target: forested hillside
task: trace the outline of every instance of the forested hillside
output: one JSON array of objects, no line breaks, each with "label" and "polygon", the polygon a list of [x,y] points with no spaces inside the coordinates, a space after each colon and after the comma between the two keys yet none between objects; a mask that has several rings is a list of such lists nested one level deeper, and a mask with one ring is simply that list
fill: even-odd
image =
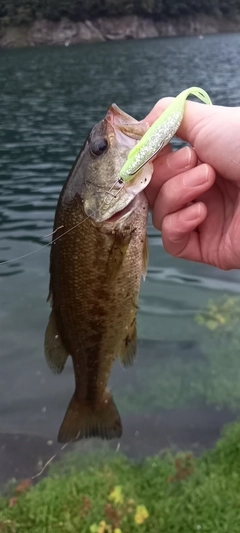
[{"label": "forested hillside", "polygon": [[201,13],[218,17],[221,15],[231,17],[240,12],[240,0],[0,0],[0,21],[2,25],[27,23],[40,18],[45,18],[57,21],[63,17],[67,17],[72,20],[82,20],[102,16],[107,16],[133,14],[152,16],[165,19],[179,16],[197,14]]}]

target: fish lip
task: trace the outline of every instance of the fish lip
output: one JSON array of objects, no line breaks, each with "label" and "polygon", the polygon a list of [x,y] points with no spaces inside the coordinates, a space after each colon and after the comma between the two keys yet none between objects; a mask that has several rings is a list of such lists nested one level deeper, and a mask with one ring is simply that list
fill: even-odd
[{"label": "fish lip", "polygon": [[116,212],[107,219],[104,220],[104,223],[111,223],[120,222],[125,219],[129,217],[136,208],[138,206],[139,200],[138,195],[135,196],[135,197],[131,199],[129,203],[122,209]]},{"label": "fish lip", "polygon": [[120,126],[121,122],[121,121],[128,124],[135,124],[139,122],[116,105],[118,104],[112,103],[108,108],[107,113],[105,118],[112,124],[116,125],[115,120],[116,119],[120,120]]},{"label": "fish lip", "polygon": [[109,223],[116,222],[118,222],[129,216],[133,211],[135,206],[131,204],[134,204],[135,197],[134,199],[130,201],[128,205],[124,208],[116,212],[103,222]]},{"label": "fish lip", "polygon": [[149,128],[149,123],[140,122],[128,114],[120,108],[115,104],[111,104],[108,108],[105,120],[113,131],[116,136],[118,131],[119,132],[128,138],[134,139],[136,142],[141,139],[144,134]]}]

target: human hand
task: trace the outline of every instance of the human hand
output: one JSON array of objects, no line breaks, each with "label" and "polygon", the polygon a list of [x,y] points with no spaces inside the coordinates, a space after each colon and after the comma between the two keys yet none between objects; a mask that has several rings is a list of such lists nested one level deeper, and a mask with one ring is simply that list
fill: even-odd
[{"label": "human hand", "polygon": [[[206,263],[213,265],[225,270],[236,268],[240,268],[240,138],[239,134],[240,124],[240,107],[232,108],[205,105],[187,101],[185,107],[184,119],[176,135],[189,143],[193,148],[185,147],[173,153],[169,145],[164,149],[154,161],[154,173],[146,192],[152,212],[153,223],[156,228],[161,230],[164,247],[173,256]],[[152,124],[170,103],[172,99],[164,98],[157,103],[150,113],[144,120]]]}]

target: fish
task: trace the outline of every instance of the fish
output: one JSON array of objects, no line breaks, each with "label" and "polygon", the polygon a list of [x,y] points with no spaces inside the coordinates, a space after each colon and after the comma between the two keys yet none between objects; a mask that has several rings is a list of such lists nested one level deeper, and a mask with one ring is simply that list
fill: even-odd
[{"label": "fish", "polygon": [[153,163],[147,163],[130,183],[124,184],[118,175],[130,151],[148,129],[149,125],[138,121],[119,108],[115,103],[108,107],[105,117],[92,128],[63,186],[56,208],[50,258],[49,300],[51,309],[44,342],[45,357],[50,368],[56,373],[62,373],[69,355],[72,359],[75,378],[75,390],[58,433],[58,442],[65,443],[91,437],[106,439],[120,438],[122,434],[121,418],[107,384],[115,358],[119,358],[125,368],[134,362],[136,354],[136,317],[141,278],[146,276],[148,257],[147,235],[148,203],[144,190],[150,181],[153,171]]}]

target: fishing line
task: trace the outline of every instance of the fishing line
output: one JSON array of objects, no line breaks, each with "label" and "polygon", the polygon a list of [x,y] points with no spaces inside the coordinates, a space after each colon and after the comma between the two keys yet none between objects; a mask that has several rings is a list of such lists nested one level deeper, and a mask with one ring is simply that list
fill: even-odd
[{"label": "fishing line", "polygon": [[60,231],[58,230],[64,228],[64,226],[62,225],[60,226],[53,231],[49,234],[48,234],[42,238],[46,238],[49,237],[53,235],[58,231]]},{"label": "fishing line", "polygon": [[46,462],[40,472],[30,478],[33,480],[41,476],[45,470],[57,456],[59,456],[62,451],[69,445],[72,444],[77,441],[81,433],[81,431],[79,431],[76,436],[75,439],[73,439],[66,443]]},{"label": "fishing line", "polygon": [[73,226],[73,227],[66,231],[58,237],[37,249],[33,251],[18,257],[8,260],[4,261],[0,263],[0,266],[9,263],[14,262],[19,260],[30,256],[40,251],[45,248],[54,243],[62,237],[70,232],[79,226],[87,220],[91,215],[88,215],[87,217],[80,222]]},{"label": "fishing line", "polygon": [[[102,203],[96,211],[94,211],[88,215],[81,221],[75,225],[71,228],[67,230],[59,236],[57,237],[53,240],[44,245],[39,248],[21,256],[15,258],[0,262],[0,266],[10,263],[15,262],[28,257],[55,243],[56,242],[61,238],[75,229],[85,222],[88,219],[95,214],[99,213],[98,212],[104,204],[110,205],[111,203],[111,199],[109,203],[106,200],[108,194],[115,198],[116,198],[119,193],[125,186],[124,182],[120,179],[117,179],[111,187],[106,193]],[[117,183],[121,183],[121,186],[118,190],[115,195],[111,192],[114,187]],[[60,227],[53,231],[52,233],[53,235],[55,233],[64,226],[60,226]],[[49,235],[39,238],[46,238],[51,235],[50,233]]]},{"label": "fishing line", "polygon": [[69,444],[71,444],[72,441],[69,442],[64,444],[59,451],[54,454],[45,464],[41,470],[40,472],[35,475],[31,477],[31,480],[33,480],[41,476],[47,467]]},{"label": "fishing line", "polygon": [[[76,442],[79,436],[80,432],[79,433],[76,437],[76,438],[66,443],[49,459],[47,461],[42,468],[38,473],[31,477],[31,480],[34,480],[42,475],[46,469],[55,459],[55,458],[59,456],[60,454],[67,446]],[[121,443],[119,441],[118,443],[115,452],[116,453],[118,453],[120,448]]]}]

